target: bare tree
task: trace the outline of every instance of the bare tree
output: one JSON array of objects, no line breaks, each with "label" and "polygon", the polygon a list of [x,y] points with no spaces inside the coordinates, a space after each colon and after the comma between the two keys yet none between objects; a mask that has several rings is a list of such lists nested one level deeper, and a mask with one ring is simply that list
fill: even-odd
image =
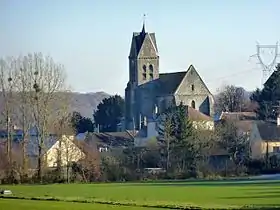
[{"label": "bare tree", "polygon": [[6,145],[6,149],[8,160],[9,165],[11,165],[12,161],[12,134],[11,136],[12,130],[12,119],[11,119],[14,106],[13,107],[14,97],[13,99],[14,86],[16,82],[15,69],[16,64],[15,60],[11,57],[4,59],[0,59],[0,89],[4,105],[2,112],[2,115],[6,126],[7,140]]},{"label": "bare tree", "polygon": [[31,126],[36,127],[37,131],[38,159],[38,178],[42,181],[43,156],[44,150],[44,140],[50,133],[50,125],[53,125],[55,121],[61,118],[65,111],[61,112],[61,110],[65,110],[65,106],[70,105],[65,100],[60,104],[61,98],[67,89],[65,85],[65,74],[63,66],[55,63],[49,56],[44,56],[40,53],[34,53],[23,57],[0,59],[0,84],[2,99],[4,103],[3,117],[4,117],[7,129],[7,151],[11,160],[11,121],[17,118],[17,122],[20,126],[23,132],[22,150],[23,160],[23,170],[26,174],[27,164],[27,155],[26,148],[28,136],[28,131]]},{"label": "bare tree", "polygon": [[225,111],[232,112],[239,112],[244,110],[246,104],[249,99],[246,99],[245,95],[245,91],[243,88],[234,86],[232,85],[227,85],[220,90],[216,101],[215,108],[217,112]]},{"label": "bare tree", "polygon": [[40,181],[42,181],[43,171],[43,155],[45,151],[45,147],[44,142],[45,138],[50,134],[50,126],[60,110],[64,108],[59,105],[61,104],[56,104],[60,99],[60,93],[66,91],[65,82],[65,74],[63,66],[55,63],[52,58],[48,56],[44,56],[40,53],[30,54],[24,58],[24,67],[25,75],[29,78],[27,82],[27,92],[29,93],[28,100],[29,101],[33,120],[33,124],[36,128],[37,141],[38,147],[38,177]]},{"label": "bare tree", "polygon": [[[224,121],[226,120],[222,121],[216,126],[216,130],[215,130],[218,141],[218,145],[227,152],[231,160],[235,165],[236,173],[239,168],[241,168],[241,166],[245,164],[246,160],[248,160],[249,156],[249,147],[248,134],[239,131],[233,121]],[[226,166],[226,172],[227,170],[227,164]]]},{"label": "bare tree", "polygon": [[14,59],[16,64],[14,67],[16,81],[15,88],[16,99],[14,102],[15,108],[13,113],[13,117],[14,121],[22,131],[21,150],[22,159],[21,176],[27,176],[28,162],[27,150],[27,146],[29,138],[29,131],[32,125],[32,115],[30,105],[31,105],[29,96],[30,86],[30,81],[28,67],[29,61],[27,56],[23,57],[19,57]]},{"label": "bare tree", "polygon": [[[75,173],[80,175],[82,178],[84,182],[93,181],[99,180],[99,179],[101,175],[101,165],[100,167],[101,159],[100,154],[97,149],[97,147],[95,143],[88,144],[84,142],[76,142],[76,143],[81,149],[84,153],[85,155],[83,159],[74,164],[73,168]],[[113,157],[111,156],[106,156],[106,158]],[[106,164],[102,166],[106,168]],[[120,169],[119,164],[117,169]],[[114,157],[113,160],[117,161]]]},{"label": "bare tree", "polygon": [[[64,168],[66,167],[66,174],[67,182],[69,182],[69,170],[73,161],[76,161],[83,157],[83,154],[74,142],[75,136],[75,131],[71,124],[71,116],[67,109],[67,104],[69,104],[67,100],[63,101],[63,102],[66,106],[64,106],[64,110],[62,109],[60,113],[60,119],[55,121],[54,126],[54,134],[55,134],[58,141],[57,154],[57,162],[56,166],[57,168],[58,176],[61,177]],[[65,99],[69,99],[66,96]]]}]

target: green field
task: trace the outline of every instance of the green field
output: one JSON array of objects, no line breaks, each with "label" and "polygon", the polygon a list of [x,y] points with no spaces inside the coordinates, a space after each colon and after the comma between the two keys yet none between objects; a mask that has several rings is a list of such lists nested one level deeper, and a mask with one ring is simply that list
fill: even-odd
[{"label": "green field", "polygon": [[[90,184],[72,184],[66,185],[62,184],[50,185],[37,185],[1,186],[5,188],[12,190],[14,196],[20,198],[20,200],[16,200],[4,198],[0,200],[0,209],[20,209],[26,206],[29,210],[60,209],[98,209],[105,210],[111,208],[118,210],[125,209],[131,209],[135,210],[142,209],[152,210],[148,207],[157,207],[168,206],[172,207],[187,206],[199,206],[207,208],[221,208],[240,207],[248,205],[252,205],[256,208],[266,207],[269,209],[280,209],[280,181],[208,181],[210,182],[203,181],[201,182],[169,182],[147,183]],[[41,199],[55,199],[59,201],[41,201]],[[33,198],[39,200],[29,200]],[[142,208],[139,206],[147,206]]]},{"label": "green field", "polygon": [[21,200],[16,202],[13,200],[6,200],[2,199],[4,200],[0,200],[0,210],[53,210],[147,210],[160,210],[157,208],[144,208],[140,207],[120,206],[116,206],[100,204],[88,204],[78,203],[58,202],[36,201]]}]

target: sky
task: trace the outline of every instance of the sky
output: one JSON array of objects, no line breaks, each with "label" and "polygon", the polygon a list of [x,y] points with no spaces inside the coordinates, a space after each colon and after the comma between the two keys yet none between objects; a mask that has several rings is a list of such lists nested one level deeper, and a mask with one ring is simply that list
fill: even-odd
[{"label": "sky", "polygon": [[[160,73],[169,72],[185,71],[192,63],[211,91],[215,93],[223,85],[230,84],[242,86],[249,91],[261,86],[263,75],[262,66],[258,64],[257,57],[248,58],[256,53],[256,42],[262,45],[276,45],[280,38],[279,14],[280,1],[266,0],[174,0],[170,1],[154,0],[131,1],[127,0],[43,0],[0,0],[0,57],[24,55],[31,52],[41,52],[46,55],[50,55],[56,62],[64,65],[67,73],[67,82],[75,92],[93,92],[102,91],[112,94],[118,94],[123,95],[128,79],[128,56],[133,32],[137,32],[141,30],[143,22],[143,14],[146,14],[146,31],[155,32],[160,56]],[[275,54],[264,51],[261,56],[265,64],[269,64]]]}]

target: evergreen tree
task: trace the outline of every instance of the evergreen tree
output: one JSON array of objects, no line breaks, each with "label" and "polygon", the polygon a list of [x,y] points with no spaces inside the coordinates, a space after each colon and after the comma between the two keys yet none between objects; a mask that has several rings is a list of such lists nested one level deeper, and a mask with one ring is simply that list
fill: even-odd
[{"label": "evergreen tree", "polygon": [[97,106],[97,110],[94,113],[94,120],[95,124],[100,126],[100,131],[103,132],[113,132],[117,131],[117,127],[124,115],[124,111],[125,103],[124,99],[120,96],[119,95],[115,95],[108,98],[106,98]]},{"label": "evergreen tree", "polygon": [[187,106],[186,106],[181,103],[179,106],[170,107],[162,116],[161,121],[162,119],[161,125],[163,125],[159,130],[160,136],[164,139],[165,145],[167,149],[167,168],[172,165],[173,170],[179,173],[189,173],[195,171],[196,163],[198,159],[198,154],[197,143],[195,140],[195,133],[193,128],[192,123],[188,118],[188,110]]},{"label": "evergreen tree", "polygon": [[271,119],[276,119],[277,115],[276,109],[275,107],[279,105],[280,97],[280,65],[279,63],[276,67],[275,71],[273,73],[265,83],[263,88],[262,90],[258,89],[255,90],[250,97],[251,101],[259,103],[258,104],[258,108],[256,111],[258,118],[262,120]]}]

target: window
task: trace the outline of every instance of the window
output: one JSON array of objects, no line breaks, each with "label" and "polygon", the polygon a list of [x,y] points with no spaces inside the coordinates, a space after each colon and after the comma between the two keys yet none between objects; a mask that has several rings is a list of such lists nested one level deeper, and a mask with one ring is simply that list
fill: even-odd
[{"label": "window", "polygon": [[153,75],[154,74],[150,73],[150,80],[153,80]]},{"label": "window", "polygon": [[143,72],[146,73],[146,69],[147,71],[146,66],[147,65],[143,65],[142,69],[143,67]]},{"label": "window", "polygon": [[191,106],[194,110],[195,108],[195,103],[194,99],[191,103]]},{"label": "window", "polygon": [[150,64],[149,67],[150,73],[153,73],[153,65]]},{"label": "window", "polygon": [[143,73],[142,75],[142,79],[145,80],[146,80],[146,73]]},{"label": "window", "polygon": [[194,85],[192,83],[191,88],[191,90],[194,91]]},{"label": "window", "polygon": [[280,153],[280,147],[274,146],[273,149],[273,153]]}]

